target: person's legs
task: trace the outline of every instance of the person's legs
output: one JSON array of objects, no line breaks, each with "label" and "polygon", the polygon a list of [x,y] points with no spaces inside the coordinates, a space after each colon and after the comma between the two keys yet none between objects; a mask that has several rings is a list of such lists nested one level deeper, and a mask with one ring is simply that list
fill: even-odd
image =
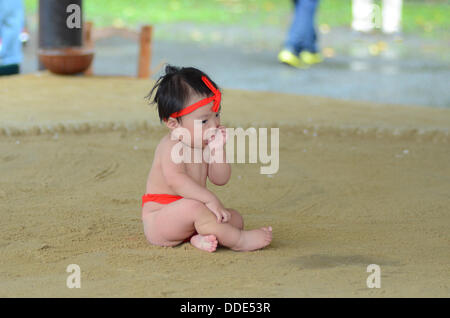
[{"label": "person's legs", "polygon": [[202,212],[197,217],[194,224],[197,231],[200,235],[205,235],[212,234],[216,236],[219,243],[224,246],[236,251],[251,251],[260,249],[270,244],[272,237],[272,227],[265,227],[258,229],[248,231],[241,230],[229,223],[217,223],[216,218],[209,210],[206,213]]},{"label": "person's legs", "polygon": [[201,209],[200,202],[193,200],[184,198],[163,206],[163,207],[158,210],[151,212],[146,211],[146,206],[143,207],[142,219],[144,226],[144,233],[148,241],[154,245],[167,246],[174,246],[179,244],[187,238],[191,237],[195,232],[194,223],[193,219],[197,210]]},{"label": "person's legs", "polygon": [[[220,244],[235,250],[245,251],[258,249],[268,245],[272,238],[271,229],[265,228],[249,231],[244,231],[235,226],[243,225],[238,216],[232,211],[232,218],[235,217],[233,223],[218,223],[214,214],[202,203],[198,201],[189,199],[180,199],[154,212],[143,212],[142,218],[144,225],[144,232],[147,239],[151,244],[162,246],[175,246],[181,243],[187,238],[197,231],[197,233],[205,238],[203,243],[213,245],[211,241],[211,236],[215,236]],[[209,248],[202,248],[200,243],[198,247],[210,251]],[[197,235],[192,238],[198,238]]]},{"label": "person's legs", "polygon": [[0,0],[0,36],[2,40],[2,47],[0,51],[0,65],[9,66],[19,65],[22,61],[23,56],[22,53],[22,45],[19,37],[24,25],[24,10],[22,0],[17,0],[13,1],[9,0]]},{"label": "person's legs", "polygon": [[293,21],[289,30],[287,38],[285,42],[285,48],[297,55],[303,50],[306,50],[313,53],[317,52],[316,44],[315,21],[315,14],[319,0],[298,0],[295,4],[295,8]]},{"label": "person's legs", "polygon": [[[215,235],[202,235],[195,232],[192,236],[184,240],[183,243],[190,242],[194,246],[205,251],[212,252],[216,250],[218,244],[217,239]],[[240,230],[244,228],[243,218],[238,212],[232,209],[227,209],[231,215],[229,220],[227,223]]]}]

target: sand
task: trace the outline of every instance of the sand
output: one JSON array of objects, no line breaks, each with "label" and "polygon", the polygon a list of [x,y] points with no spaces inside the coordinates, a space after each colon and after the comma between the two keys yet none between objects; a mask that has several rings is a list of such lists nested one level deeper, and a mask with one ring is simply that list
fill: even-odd
[{"label": "sand", "polygon": [[[238,210],[243,216],[247,228],[272,225],[274,233],[273,243],[266,249],[250,253],[240,253],[221,248],[211,254],[200,251],[187,244],[172,248],[155,247],[146,243],[140,219],[140,203],[156,145],[166,131],[157,118],[156,111],[145,104],[144,98],[153,81],[114,77],[64,77],[39,73],[0,79],[0,297],[343,297],[448,297],[450,277],[449,229],[450,219],[450,110],[419,107],[386,105],[282,94],[253,92],[223,89],[223,123],[229,127],[278,127],[280,131],[280,167],[277,173],[269,176],[258,173],[262,164],[232,164],[232,179],[223,187],[209,185],[226,206]],[[68,264],[78,264],[81,269],[81,289],[69,289],[66,285]],[[372,263],[381,267],[381,289],[367,288],[367,268]]]}]

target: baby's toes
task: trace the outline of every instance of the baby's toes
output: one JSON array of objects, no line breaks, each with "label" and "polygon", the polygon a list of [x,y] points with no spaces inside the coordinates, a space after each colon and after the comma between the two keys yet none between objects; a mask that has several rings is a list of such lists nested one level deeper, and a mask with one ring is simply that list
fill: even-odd
[{"label": "baby's toes", "polygon": [[214,250],[213,251],[217,248],[218,242],[216,236],[212,235],[208,235],[206,238],[207,241],[210,245],[210,249]]},{"label": "baby's toes", "polygon": [[268,227],[263,227],[262,229],[266,234],[270,234],[271,236],[272,232],[272,227],[270,226]]},{"label": "baby's toes", "polygon": [[217,237],[214,235],[207,235],[209,236],[205,237],[206,242],[207,242],[213,246],[217,247]]},{"label": "baby's toes", "polygon": [[[265,236],[264,234],[264,239],[268,242],[270,242],[272,239],[272,232],[270,227],[266,229],[264,231]],[[270,228],[270,231],[269,229]]]},{"label": "baby's toes", "polygon": [[208,250],[211,252],[214,252],[217,248],[217,241],[215,242],[211,242],[211,244]]}]

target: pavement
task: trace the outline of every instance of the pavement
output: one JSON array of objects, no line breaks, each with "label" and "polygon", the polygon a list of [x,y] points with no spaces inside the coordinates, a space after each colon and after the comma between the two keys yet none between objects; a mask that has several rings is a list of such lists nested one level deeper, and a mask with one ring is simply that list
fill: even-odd
[{"label": "pavement", "polygon": [[[319,46],[327,57],[324,62],[308,69],[295,69],[277,62],[277,55],[284,41],[285,31],[274,27],[252,28],[237,26],[208,26],[185,23],[163,25],[155,25],[152,46],[152,78],[157,79],[162,73],[163,64],[168,63],[180,66],[195,66],[210,75],[219,86],[223,88],[278,92],[300,95],[329,97],[347,100],[366,101],[389,104],[412,105],[446,108],[450,108],[450,92],[447,85],[450,74],[449,48],[446,41],[409,35],[384,35],[380,33],[366,34],[355,33],[348,28],[321,28],[319,36]],[[95,75],[116,75],[135,76],[137,71],[137,44],[131,40],[117,37],[111,37],[96,42],[93,69]],[[21,73],[32,73],[38,71],[36,35],[36,26],[30,25],[31,38],[24,51],[25,57]]]}]

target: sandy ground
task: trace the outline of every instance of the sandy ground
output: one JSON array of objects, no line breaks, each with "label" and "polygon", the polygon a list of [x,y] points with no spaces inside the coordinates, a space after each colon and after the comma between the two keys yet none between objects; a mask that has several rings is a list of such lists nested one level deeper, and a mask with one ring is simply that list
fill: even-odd
[{"label": "sandy ground", "polygon": [[[263,250],[249,253],[238,253],[222,248],[211,254],[199,251],[187,244],[172,248],[152,247],[145,240],[140,219],[140,198],[143,193],[155,146],[166,131],[158,122],[155,110],[147,106],[142,98],[151,87],[151,82],[127,78],[65,78],[44,73],[0,79],[0,297],[63,297],[372,297],[449,297],[450,153],[450,110],[372,104],[302,96],[229,90],[224,89],[223,122],[229,127],[278,127],[280,131],[280,167],[278,173],[270,176],[258,173],[262,164],[233,164],[231,181],[223,187],[210,185],[227,207],[235,208],[243,215],[247,229],[271,224],[275,232],[272,244]],[[81,269],[81,289],[68,289],[66,285],[68,264],[78,264]],[[366,285],[368,264],[381,266],[381,289],[369,289]]]}]

